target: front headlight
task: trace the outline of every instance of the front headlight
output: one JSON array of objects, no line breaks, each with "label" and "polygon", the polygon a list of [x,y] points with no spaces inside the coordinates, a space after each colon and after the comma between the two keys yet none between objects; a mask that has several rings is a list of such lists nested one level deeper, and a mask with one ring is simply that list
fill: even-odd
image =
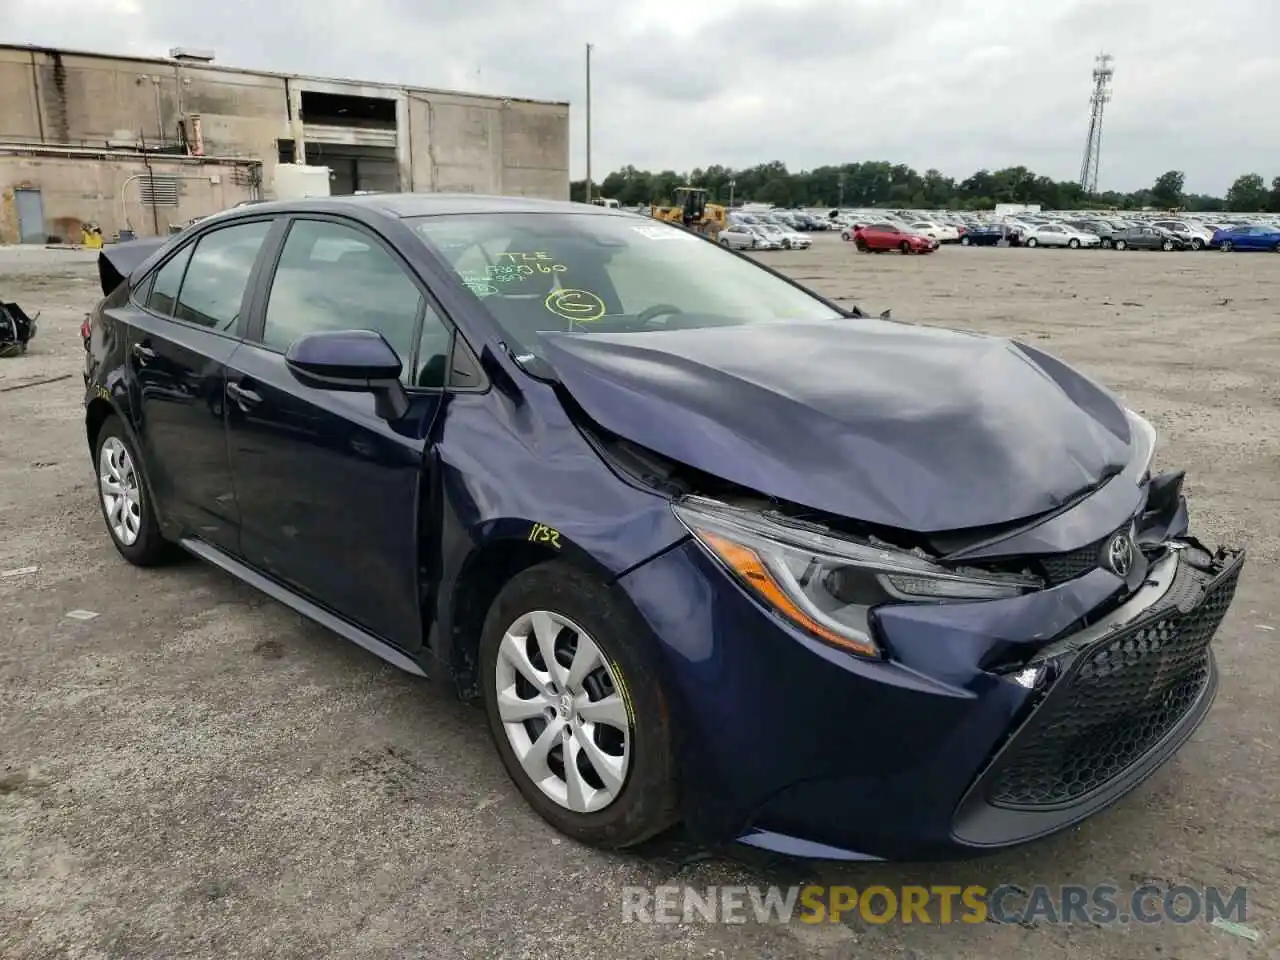
[{"label": "front headlight", "polygon": [[870,629],[869,614],[879,604],[997,599],[1015,597],[1040,588],[1043,582],[1034,577],[941,567],[919,553],[906,552],[882,543],[849,540],[817,525],[786,519],[700,497],[686,497],[672,505],[677,516],[704,548],[726,568],[738,582],[775,613],[819,639],[853,654],[874,657],[883,655]]}]

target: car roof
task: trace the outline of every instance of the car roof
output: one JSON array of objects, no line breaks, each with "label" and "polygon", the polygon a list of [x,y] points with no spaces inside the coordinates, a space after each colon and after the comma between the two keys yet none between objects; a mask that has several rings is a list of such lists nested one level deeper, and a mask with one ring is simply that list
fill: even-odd
[{"label": "car roof", "polygon": [[334,213],[359,209],[397,218],[440,215],[507,213],[571,213],[595,216],[637,216],[626,211],[589,204],[527,197],[482,195],[457,193],[377,193],[371,194],[270,201],[254,204],[252,208],[255,214],[279,212],[327,212]]}]

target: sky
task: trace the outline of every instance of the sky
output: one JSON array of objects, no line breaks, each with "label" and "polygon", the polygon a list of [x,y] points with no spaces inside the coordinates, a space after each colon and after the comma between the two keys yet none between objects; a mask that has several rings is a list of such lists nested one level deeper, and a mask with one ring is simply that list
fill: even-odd
[{"label": "sky", "polygon": [[648,0],[640,3],[572,0],[0,0],[0,39],[129,55],[164,56],[173,45],[212,49],[224,65],[571,102],[572,177],[585,175],[585,44],[592,43],[592,179],[623,165],[682,171],[718,163],[737,168],[780,159],[793,170],[859,160],[888,160],[963,178],[978,169],[1022,165],[1056,179],[1077,180],[1087,133],[1094,56],[1104,51],[1114,56],[1113,98],[1105,113],[1100,189],[1130,190],[1150,185],[1166,169],[1184,170],[1187,191],[1222,195],[1241,172],[1280,177],[1280,113],[1270,98],[1280,86],[1280,3],[1275,0],[790,0]]}]

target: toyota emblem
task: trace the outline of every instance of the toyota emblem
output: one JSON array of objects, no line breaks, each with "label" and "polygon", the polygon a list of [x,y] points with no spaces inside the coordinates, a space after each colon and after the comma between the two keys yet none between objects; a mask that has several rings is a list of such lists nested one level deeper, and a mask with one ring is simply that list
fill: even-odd
[{"label": "toyota emblem", "polygon": [[1105,561],[1108,568],[1119,577],[1125,577],[1131,570],[1134,560],[1134,544],[1128,532],[1118,534],[1112,538],[1107,547]]}]

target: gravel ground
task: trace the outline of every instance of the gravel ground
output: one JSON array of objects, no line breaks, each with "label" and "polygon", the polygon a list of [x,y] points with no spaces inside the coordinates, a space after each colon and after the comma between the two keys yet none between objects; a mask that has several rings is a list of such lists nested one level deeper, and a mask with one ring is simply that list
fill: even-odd
[{"label": "gravel ground", "polygon": [[[1075,363],[1123,393],[1162,432],[1161,465],[1186,467],[1194,521],[1205,537],[1248,545],[1253,558],[1217,642],[1223,687],[1211,716],[1174,761],[1118,806],[1058,838],[974,862],[930,865],[850,865],[705,858],[677,835],[630,855],[603,855],[559,838],[524,806],[490,747],[479,711],[459,704],[443,686],[410,678],[195,561],[152,573],[133,569],[115,554],[101,525],[81,425],[79,320],[96,299],[93,256],[84,252],[0,249],[0,295],[44,316],[29,355],[0,363],[0,572],[36,564],[36,573],[0,577],[0,954],[1,958],[340,957],[658,957],[1173,958],[1277,956],[1280,951],[1280,765],[1277,761],[1277,500],[1280,496],[1280,258],[1263,255],[1174,254],[947,248],[929,257],[859,255],[832,237],[819,237],[810,251],[765,255],[768,261],[830,296],[897,317],[1022,337]],[[623,923],[622,885],[788,884],[809,881],[854,884],[1072,884],[1246,886],[1254,942],[1208,925],[873,925],[857,919],[822,926]],[[98,615],[82,622],[66,615],[78,608]]]}]

